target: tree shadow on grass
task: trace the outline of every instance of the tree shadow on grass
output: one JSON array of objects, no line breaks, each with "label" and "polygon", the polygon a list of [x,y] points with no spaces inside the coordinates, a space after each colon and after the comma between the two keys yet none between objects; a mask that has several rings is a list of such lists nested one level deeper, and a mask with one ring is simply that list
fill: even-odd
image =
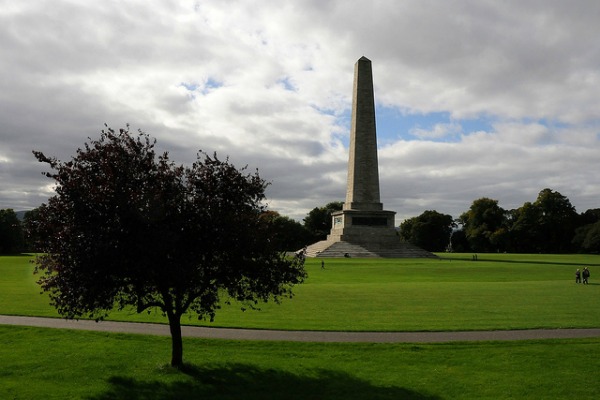
[{"label": "tree shadow on grass", "polygon": [[441,400],[438,396],[420,393],[400,387],[377,387],[366,381],[343,372],[321,369],[307,371],[307,375],[298,375],[290,372],[270,369],[261,369],[251,365],[241,364],[233,364],[228,366],[208,367],[187,366],[180,372],[172,371],[172,374],[181,374],[181,379],[175,381],[165,378],[165,382],[156,380],[148,381],[116,376],[109,378],[110,387],[106,392],[90,398],[90,400],[110,400],[118,399],[137,400],[182,399],[243,399],[247,400],[282,399],[390,399]]}]

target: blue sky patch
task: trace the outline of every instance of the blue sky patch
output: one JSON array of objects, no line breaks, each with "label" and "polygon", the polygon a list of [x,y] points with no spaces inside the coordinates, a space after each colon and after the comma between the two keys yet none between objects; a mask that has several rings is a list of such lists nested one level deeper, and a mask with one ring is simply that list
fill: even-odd
[{"label": "blue sky patch", "polygon": [[481,131],[488,131],[492,130],[492,121],[486,118],[470,119],[452,119],[449,112],[437,112],[425,114],[412,114],[404,113],[396,108],[380,106],[376,106],[376,118],[378,139],[382,143],[386,143],[393,142],[400,139],[405,140],[426,140],[442,142],[454,142],[458,141],[461,135],[467,135],[474,132]]},{"label": "blue sky patch", "polygon": [[289,77],[285,77],[278,80],[277,83],[281,85],[286,89],[284,90],[292,91],[296,91],[296,89],[294,85],[291,82]]}]

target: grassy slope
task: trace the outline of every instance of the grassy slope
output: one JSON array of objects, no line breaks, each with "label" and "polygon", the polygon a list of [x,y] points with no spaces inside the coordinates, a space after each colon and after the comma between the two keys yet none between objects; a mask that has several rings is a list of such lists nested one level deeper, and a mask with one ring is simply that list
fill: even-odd
[{"label": "grassy slope", "polygon": [[[330,330],[362,330],[385,331],[519,329],[546,327],[600,327],[600,286],[594,283],[595,270],[600,271],[600,257],[576,255],[507,255],[503,254],[479,255],[477,262],[471,261],[471,255],[450,254],[439,260],[401,260],[327,259],[325,269],[321,271],[319,258],[308,260],[309,280],[296,289],[297,296],[280,304],[265,304],[260,312],[253,311],[241,312],[238,306],[225,306],[218,314],[212,326],[290,329]],[[0,314],[58,316],[49,305],[45,295],[40,295],[31,273],[32,265],[24,258],[0,257],[0,264]],[[112,319],[142,321],[166,322],[159,313],[139,315],[129,312],[111,314]],[[583,265],[591,266],[591,284],[586,287],[574,284],[574,270]],[[199,324],[194,318],[184,318],[184,323]]]}]

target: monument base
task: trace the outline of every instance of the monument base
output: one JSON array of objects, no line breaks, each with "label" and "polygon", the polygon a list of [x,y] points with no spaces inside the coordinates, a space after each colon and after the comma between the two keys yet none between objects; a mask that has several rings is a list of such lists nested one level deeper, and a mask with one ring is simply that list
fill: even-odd
[{"label": "monument base", "polygon": [[306,252],[306,257],[319,257],[330,258],[347,257],[370,258],[376,257],[385,258],[436,258],[433,254],[401,240],[394,226],[394,220],[395,212],[389,211],[342,210],[332,214],[333,224],[331,231],[326,240],[318,242],[307,247]]}]

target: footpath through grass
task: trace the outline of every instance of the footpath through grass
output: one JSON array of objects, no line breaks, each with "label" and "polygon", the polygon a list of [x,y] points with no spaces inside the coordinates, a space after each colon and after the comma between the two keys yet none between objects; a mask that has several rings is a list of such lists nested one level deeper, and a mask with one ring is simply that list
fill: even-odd
[{"label": "footpath through grass", "polygon": [[122,399],[132,400],[175,399],[406,399],[597,399],[600,395],[600,387],[596,384],[597,372],[600,368],[600,339],[560,340],[442,344],[379,344],[258,342],[186,339],[184,356],[189,366],[183,373],[166,366],[170,351],[169,338],[66,330],[0,326],[0,399],[82,399],[95,400]]},{"label": "footpath through grass", "polygon": [[[240,311],[239,305],[225,306],[218,312],[214,323],[183,317],[183,323],[225,327],[241,327],[265,329],[331,330],[350,331],[423,331],[595,327],[600,327],[600,272],[600,257],[585,255],[545,255],[479,254],[477,261],[472,261],[472,254],[442,254],[440,260],[402,259],[325,259],[325,269],[321,269],[321,259],[307,259],[308,281],[296,288],[296,296],[292,300],[285,299],[281,305],[267,304],[261,306],[261,311]],[[55,310],[49,306],[47,296],[39,293],[28,257],[0,257],[0,314],[49,316],[58,317]],[[144,321],[166,323],[166,319],[158,312],[140,315],[125,311],[110,315],[113,320]],[[591,272],[591,284],[586,286],[574,284],[574,269],[589,265]]]}]

